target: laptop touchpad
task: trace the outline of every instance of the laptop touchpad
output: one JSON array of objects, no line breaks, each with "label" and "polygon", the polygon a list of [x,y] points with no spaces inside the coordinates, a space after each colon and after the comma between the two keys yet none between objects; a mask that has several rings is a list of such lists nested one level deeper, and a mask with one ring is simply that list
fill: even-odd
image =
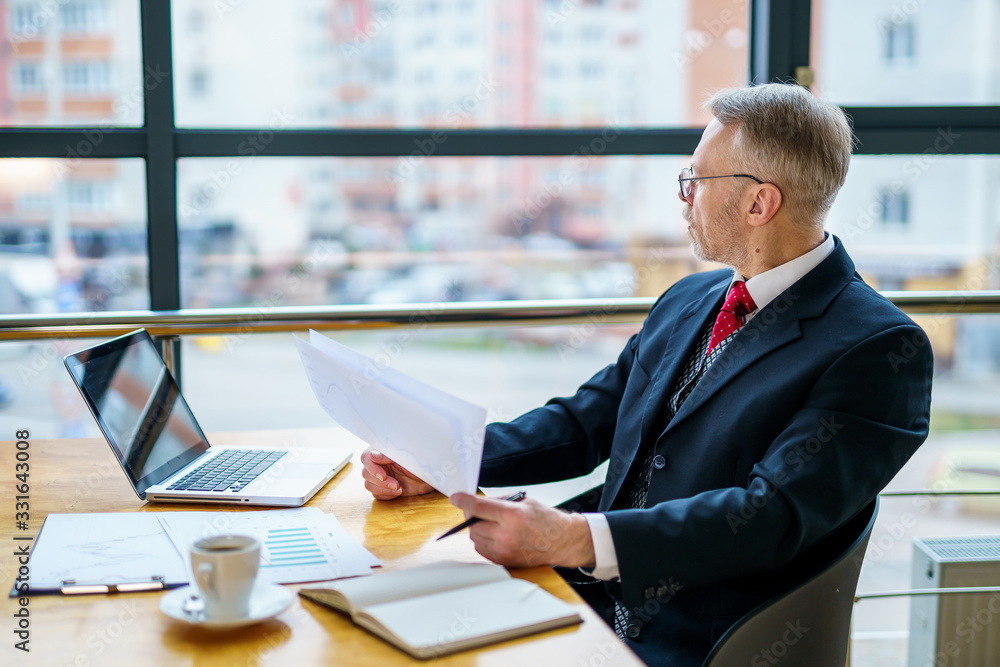
[{"label": "laptop touchpad", "polygon": [[[326,464],[318,462],[311,463],[303,462],[290,462],[282,465],[280,461],[275,465],[276,472],[280,472],[281,477],[287,479],[318,479],[323,477],[326,471],[332,468],[331,464]],[[268,475],[266,470],[261,477]]]}]

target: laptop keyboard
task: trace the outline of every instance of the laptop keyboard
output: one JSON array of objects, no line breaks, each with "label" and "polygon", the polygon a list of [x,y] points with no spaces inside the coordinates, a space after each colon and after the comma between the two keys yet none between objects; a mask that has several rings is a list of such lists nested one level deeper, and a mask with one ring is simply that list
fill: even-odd
[{"label": "laptop keyboard", "polygon": [[251,450],[233,449],[226,450],[173,483],[167,490],[179,490],[207,492],[239,491],[288,452],[277,450]]}]

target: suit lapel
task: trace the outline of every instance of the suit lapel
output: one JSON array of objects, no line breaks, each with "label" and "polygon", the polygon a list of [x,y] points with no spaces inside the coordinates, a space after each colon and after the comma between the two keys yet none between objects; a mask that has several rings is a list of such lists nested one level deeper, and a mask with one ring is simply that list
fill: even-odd
[{"label": "suit lapel", "polygon": [[727,277],[711,287],[701,298],[691,302],[680,312],[668,339],[670,347],[653,374],[655,380],[644,408],[639,442],[644,441],[652,427],[658,423],[662,426],[662,417],[671,392],[678,378],[700,337],[704,332],[710,318],[714,318],[722,305],[731,277]]},{"label": "suit lapel", "polygon": [[605,511],[609,509],[618,493],[629,469],[634,465],[637,452],[654,427],[661,428],[666,403],[679,375],[708,323],[708,318],[715,317],[722,304],[731,275],[708,288],[702,297],[687,304],[678,314],[666,339],[667,348],[655,369],[651,369],[652,386],[648,392],[649,396],[643,407],[639,438],[629,438],[625,445],[629,448],[619,455],[630,463],[617,473],[617,466],[612,466],[605,483],[598,511]]},{"label": "suit lapel", "polygon": [[783,294],[766,306],[751,319],[718,358],[696,385],[671,421],[666,430],[669,430],[696,410],[746,368],[765,355],[783,345],[801,336],[798,317],[794,304],[786,305],[781,313],[775,312],[774,305],[787,295]]}]

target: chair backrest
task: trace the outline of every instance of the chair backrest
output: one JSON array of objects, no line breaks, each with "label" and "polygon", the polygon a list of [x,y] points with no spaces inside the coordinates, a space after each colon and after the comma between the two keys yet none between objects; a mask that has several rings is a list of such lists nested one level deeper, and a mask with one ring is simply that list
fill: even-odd
[{"label": "chair backrest", "polygon": [[848,523],[861,528],[860,533],[855,532],[856,538],[824,569],[786,593],[776,596],[743,617],[719,639],[704,662],[702,667],[756,667],[760,665],[779,665],[783,667],[845,667],[848,657],[851,616],[861,565],[878,511],[877,499]]}]

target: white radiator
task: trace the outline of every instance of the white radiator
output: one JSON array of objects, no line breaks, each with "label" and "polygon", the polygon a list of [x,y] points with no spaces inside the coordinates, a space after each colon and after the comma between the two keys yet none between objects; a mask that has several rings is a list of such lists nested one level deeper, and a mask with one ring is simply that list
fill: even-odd
[{"label": "white radiator", "polygon": [[[955,595],[928,595],[911,597],[908,667],[987,667],[1000,666],[1000,592]],[[1000,536],[915,538],[912,577],[913,589],[968,587],[973,586],[1000,586]]]}]

